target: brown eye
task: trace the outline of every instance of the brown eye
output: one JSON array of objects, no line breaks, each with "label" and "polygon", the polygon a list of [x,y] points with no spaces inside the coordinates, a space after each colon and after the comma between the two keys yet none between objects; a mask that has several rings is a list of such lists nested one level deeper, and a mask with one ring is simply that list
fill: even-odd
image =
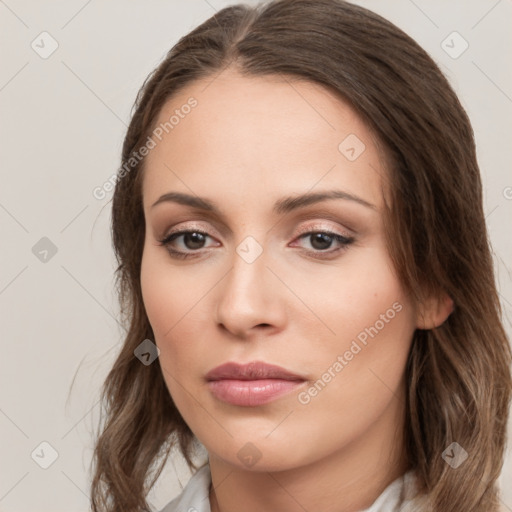
[{"label": "brown eye", "polygon": [[318,250],[323,250],[327,249],[331,246],[334,239],[332,236],[325,233],[316,233],[309,235],[312,247]]},{"label": "brown eye", "polygon": [[[338,233],[327,231],[311,231],[302,234],[298,239],[300,240],[304,239],[308,240],[311,247],[311,249],[306,249],[307,253],[312,253],[313,256],[321,258],[325,256],[333,255],[344,249],[354,241],[354,238],[344,236]],[[332,250],[329,250],[334,243],[338,243],[338,247]]]},{"label": "brown eye", "polygon": [[[183,234],[183,242],[185,246],[189,249],[201,249],[205,242],[205,236],[203,233],[195,232],[190,232]],[[171,240],[176,239],[172,238]]]},{"label": "brown eye", "polygon": [[[198,251],[205,248],[205,243],[207,238],[211,238],[207,233],[199,230],[185,230],[172,233],[160,241],[160,244],[166,247],[171,256],[184,259],[190,257],[195,257],[194,251]],[[175,248],[176,242],[181,238],[182,239],[179,250]]]}]

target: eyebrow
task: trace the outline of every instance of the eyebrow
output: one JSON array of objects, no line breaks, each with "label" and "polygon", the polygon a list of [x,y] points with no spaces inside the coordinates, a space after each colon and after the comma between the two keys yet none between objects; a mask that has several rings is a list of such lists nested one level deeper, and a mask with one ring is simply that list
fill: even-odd
[{"label": "eyebrow", "polygon": [[[318,202],[335,199],[339,199],[352,201],[368,208],[376,210],[376,206],[357,196],[341,190],[330,190],[321,192],[311,193],[307,193],[297,196],[291,196],[282,198],[276,201],[273,207],[274,214],[282,215]],[[157,205],[166,202],[172,202],[215,213],[221,215],[220,208],[212,201],[208,199],[183,193],[174,192],[170,192],[163,195],[150,207],[153,208]]]}]

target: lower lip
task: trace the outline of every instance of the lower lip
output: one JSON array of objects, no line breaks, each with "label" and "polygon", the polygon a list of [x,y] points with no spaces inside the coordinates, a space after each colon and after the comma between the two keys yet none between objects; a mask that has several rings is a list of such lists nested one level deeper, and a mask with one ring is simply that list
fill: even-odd
[{"label": "lower lip", "polygon": [[224,379],[223,380],[209,381],[208,386],[213,395],[220,400],[238,406],[256,406],[268,403],[296,389],[302,385],[305,381],[294,381],[277,379],[244,380]]}]

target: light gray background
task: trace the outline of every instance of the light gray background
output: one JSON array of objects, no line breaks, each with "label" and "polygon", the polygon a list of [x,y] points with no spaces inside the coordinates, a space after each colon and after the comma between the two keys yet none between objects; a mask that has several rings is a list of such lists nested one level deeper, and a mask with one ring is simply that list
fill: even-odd
[{"label": "light gray background", "polygon": [[[218,0],[164,1],[37,1],[0,0],[0,53],[1,165],[0,212],[2,248],[0,252],[1,362],[0,385],[0,511],[88,511],[88,469],[93,445],[91,431],[98,417],[98,390],[122,341],[113,286],[114,263],[109,232],[111,193],[102,201],[94,199],[92,189],[103,184],[118,168],[122,141],[135,96],[144,79],[179,38],[222,7],[236,2]],[[497,277],[509,335],[512,304],[512,246],[510,232],[512,213],[511,137],[512,77],[510,64],[512,0],[429,0],[358,0],[360,4],[379,12],[409,33],[433,56],[454,86],[473,123],[485,190],[485,207],[495,255]],[[190,475],[178,456],[167,468],[149,497],[157,510],[177,494]],[[455,30],[469,43],[469,48],[456,59],[446,53],[441,44]],[[40,32],[47,31],[60,45],[46,60],[30,47],[33,41],[41,47]],[[43,263],[32,250],[43,236],[52,241],[58,251]],[[51,452],[39,443],[48,442],[59,455],[49,469],[42,469],[30,455],[40,463],[50,462]],[[512,482],[512,455],[509,449],[501,483]],[[512,491],[505,484],[503,501],[512,511]],[[461,48],[462,40],[448,39],[452,54]]]}]

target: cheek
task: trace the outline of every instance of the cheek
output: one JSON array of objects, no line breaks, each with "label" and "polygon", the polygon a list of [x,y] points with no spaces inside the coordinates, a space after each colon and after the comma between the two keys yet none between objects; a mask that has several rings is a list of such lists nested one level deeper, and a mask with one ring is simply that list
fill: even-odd
[{"label": "cheek", "polygon": [[185,282],[184,274],[175,269],[171,271],[165,253],[161,248],[149,246],[145,248],[141,264],[141,289],[146,312],[155,337],[154,341],[160,351],[159,359],[163,377],[174,403],[185,421],[199,412],[195,410],[195,402],[191,400],[185,389],[190,388],[189,381],[195,377],[193,370],[197,365],[198,358],[192,343],[178,342],[184,339],[197,339],[198,333],[193,332],[195,323],[190,321],[192,314],[197,314],[196,310],[200,305],[198,301],[201,294],[201,287],[191,288],[189,282]]},{"label": "cheek", "polygon": [[165,261],[165,252],[159,247],[146,246],[141,263],[141,287],[143,300],[147,316],[155,337],[154,341],[161,352],[159,358],[164,377],[172,394],[171,390],[174,386],[172,377],[176,377],[176,370],[180,365],[180,360],[187,357],[187,344],[183,344],[179,351],[173,350],[172,341],[180,330],[186,325],[188,304],[192,299],[186,296],[191,293],[189,288],[183,285],[179,272],[170,272],[168,262]]},{"label": "cheek", "polygon": [[169,257],[164,249],[147,244],[144,250],[141,265],[141,287],[143,299],[147,315],[156,337],[160,341],[171,337],[176,329],[187,322],[187,314],[195,305],[199,305],[201,297],[205,295],[208,289],[207,285],[200,275],[195,275],[192,283],[187,272],[180,271],[179,267],[172,267],[169,263]]},{"label": "cheek", "polygon": [[346,301],[332,306],[327,317],[336,336],[323,336],[320,344],[310,353],[309,366],[314,377],[309,386],[297,396],[295,420],[304,425],[311,439],[318,440],[317,450],[324,450],[327,454],[333,447],[324,439],[329,435],[341,446],[359,437],[382,417],[389,417],[389,411],[399,415],[399,406],[404,402],[402,386],[407,359],[414,330],[413,311],[395,278],[381,267],[367,272],[364,279],[353,279],[357,286],[350,292],[341,292]]},{"label": "cheek", "polygon": [[403,374],[415,327],[413,307],[395,274],[383,248],[377,247],[373,250],[362,251],[357,258],[346,258],[342,272],[333,273],[331,283],[320,292],[310,295],[318,305],[319,314],[334,334],[322,336],[315,345],[311,360],[312,371],[319,380],[318,385],[304,396],[303,402],[314,402],[320,407],[328,403],[349,405],[362,411],[367,407],[371,413],[373,401],[378,402],[397,391]]},{"label": "cheek", "polygon": [[364,340],[365,329],[376,326],[379,332],[388,333],[392,331],[400,332],[411,329],[413,325],[413,313],[412,308],[394,271],[382,243],[345,254],[340,261],[339,267],[328,268],[326,273],[320,279],[302,278],[302,292],[308,299],[308,303],[335,336],[325,336],[321,342],[332,339],[329,344],[332,348],[341,349],[340,345],[362,333],[360,337]]},{"label": "cheek", "polygon": [[155,342],[160,350],[160,362],[169,387],[175,387],[171,375],[180,381],[193,379],[193,369],[198,367],[200,348],[197,343],[204,337],[205,323],[208,318],[208,294],[215,281],[208,277],[204,271],[197,268],[191,277],[190,270],[186,272],[170,264],[169,257],[164,248],[147,245],[144,251],[141,266],[141,288],[145,309],[155,337]]}]

